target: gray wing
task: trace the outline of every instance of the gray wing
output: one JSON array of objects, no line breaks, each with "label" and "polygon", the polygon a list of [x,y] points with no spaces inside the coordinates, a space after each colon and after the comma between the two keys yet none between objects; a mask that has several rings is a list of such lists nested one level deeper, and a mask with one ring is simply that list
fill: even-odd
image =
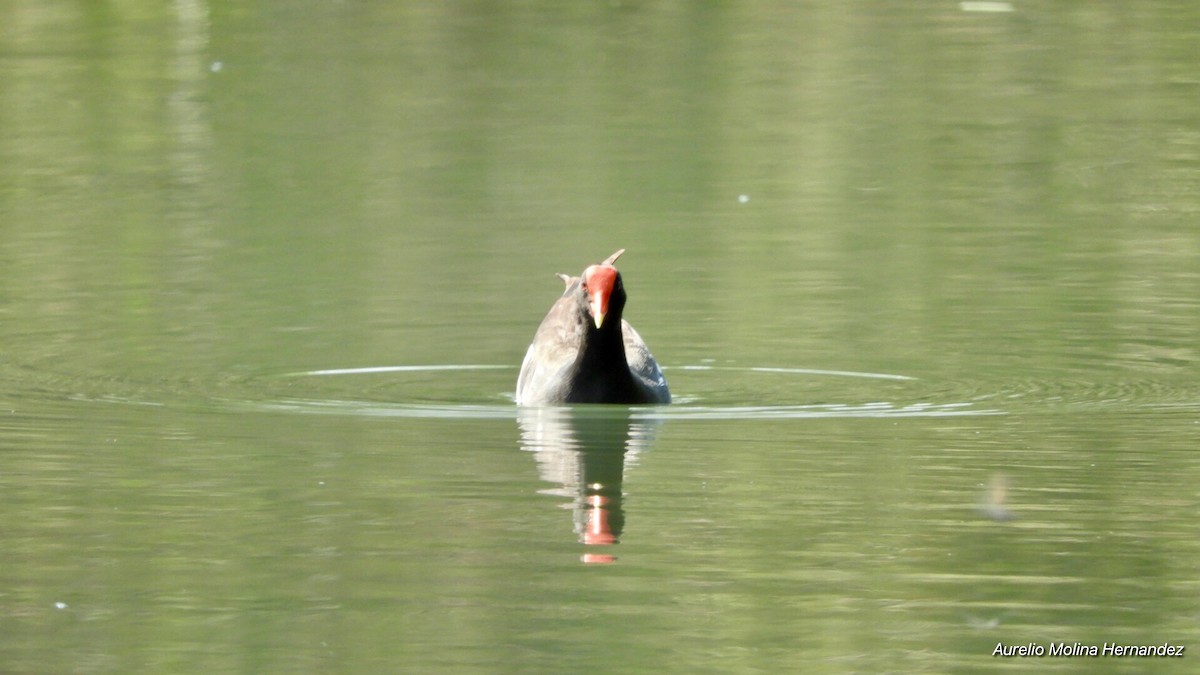
[{"label": "gray wing", "polygon": [[547,352],[535,341],[530,345],[524,358],[517,382],[515,401],[518,405],[544,405],[562,402],[567,394],[558,386],[566,381],[564,375],[569,367],[574,363],[574,357],[566,358],[550,358],[543,355]]},{"label": "gray wing", "polygon": [[622,324],[623,339],[626,358],[631,372],[639,386],[650,400],[655,403],[669,403],[671,399],[669,388],[660,367],[649,350],[645,342],[629,323],[623,319]]},{"label": "gray wing", "polygon": [[543,405],[563,402],[567,393],[564,388],[570,383],[566,376],[576,359],[582,340],[582,331],[587,329],[577,320],[577,301],[572,293],[578,278],[568,278],[567,289],[546,315],[536,332],[534,338],[525,355],[516,385],[515,402],[519,405]]}]

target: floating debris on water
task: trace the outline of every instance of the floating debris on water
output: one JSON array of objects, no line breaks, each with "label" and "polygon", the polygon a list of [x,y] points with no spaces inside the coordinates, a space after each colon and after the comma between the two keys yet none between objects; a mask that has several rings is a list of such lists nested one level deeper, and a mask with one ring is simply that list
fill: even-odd
[{"label": "floating debris on water", "polygon": [[1006,506],[1009,484],[1008,477],[1003,473],[993,475],[988,482],[980,507],[981,512],[987,517],[998,522],[1004,522],[1012,520],[1017,516]]}]

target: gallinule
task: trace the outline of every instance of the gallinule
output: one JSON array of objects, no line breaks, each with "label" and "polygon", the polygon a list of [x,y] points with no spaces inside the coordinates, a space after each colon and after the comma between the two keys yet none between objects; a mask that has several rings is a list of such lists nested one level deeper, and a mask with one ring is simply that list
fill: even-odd
[{"label": "gallinule", "polygon": [[518,405],[549,405],[569,403],[668,403],[672,398],[661,370],[642,338],[622,316],[627,297],[620,274],[613,264],[625,249],[621,249],[599,264],[587,267],[578,278],[559,275],[566,285],[565,291],[543,319],[525,356],[517,382],[516,401]]}]

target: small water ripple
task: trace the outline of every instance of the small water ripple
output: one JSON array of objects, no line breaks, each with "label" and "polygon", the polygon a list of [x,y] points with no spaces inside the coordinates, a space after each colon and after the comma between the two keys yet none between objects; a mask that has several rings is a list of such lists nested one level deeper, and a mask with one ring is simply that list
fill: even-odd
[{"label": "small water ripple", "polygon": [[1099,410],[1117,412],[1174,411],[1200,411],[1200,388],[1193,380],[1180,378],[1116,377],[1090,378],[1018,378],[998,381],[986,380],[948,382],[939,387],[941,395],[952,396],[981,405],[995,406],[1011,412],[1086,412]]},{"label": "small water ripple", "polygon": [[[681,370],[692,371],[738,371],[762,373],[792,374],[877,379],[900,381],[914,381],[918,378],[904,375],[881,373],[805,368],[783,367],[766,367],[762,366],[742,367],[699,365],[686,365],[677,367]],[[663,367],[663,370],[669,372],[672,368]]]}]

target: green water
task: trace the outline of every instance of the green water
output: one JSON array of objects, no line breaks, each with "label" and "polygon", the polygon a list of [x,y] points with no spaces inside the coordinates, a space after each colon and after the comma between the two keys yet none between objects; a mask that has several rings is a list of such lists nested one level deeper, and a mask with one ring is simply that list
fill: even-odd
[{"label": "green water", "polygon": [[[1200,350],[1200,107],[1200,11],[1181,3],[805,3],[692,5],[660,2],[530,3],[51,3],[10,0],[0,11],[0,671],[18,673],[241,672],[961,672],[1011,668],[1188,672],[1200,652]],[[521,412],[511,403],[517,368],[537,324],[562,287],[554,272],[576,273],[622,247],[628,316],[665,367],[677,404],[664,408]],[[991,655],[997,643],[1186,644],[1184,659],[1000,659]]]}]

